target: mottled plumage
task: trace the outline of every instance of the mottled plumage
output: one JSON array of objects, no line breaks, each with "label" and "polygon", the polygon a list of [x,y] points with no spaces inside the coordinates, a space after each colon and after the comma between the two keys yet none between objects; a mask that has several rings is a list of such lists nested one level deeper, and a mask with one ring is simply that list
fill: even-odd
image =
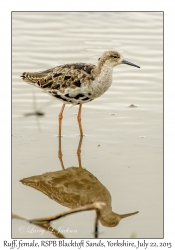
[{"label": "mottled plumage", "polygon": [[92,100],[91,93],[89,92],[82,91],[82,87],[85,91],[88,85],[92,84],[94,80],[93,76],[91,72],[96,66],[94,65],[82,63],[77,63],[73,64],[67,64],[56,67],[45,71],[39,72],[24,72],[22,76],[23,80],[35,86],[40,88],[49,94],[67,104],[78,104],[87,102]]},{"label": "mottled plumage", "polygon": [[[126,64],[140,68],[140,67],[123,59],[119,53],[115,51],[105,51],[99,59],[97,65],[82,63],[67,64],[59,66],[40,72],[23,72],[22,79],[28,83],[40,88],[47,93],[60,100],[63,102],[63,106],[60,115],[61,118],[64,108],[65,104],[71,104],[75,105],[80,104],[78,116],[79,125],[80,127],[81,113],[81,105],[90,101],[102,95],[110,86],[112,82],[112,76],[113,68],[118,65],[122,64]],[[79,132],[82,136],[82,127]]]}]

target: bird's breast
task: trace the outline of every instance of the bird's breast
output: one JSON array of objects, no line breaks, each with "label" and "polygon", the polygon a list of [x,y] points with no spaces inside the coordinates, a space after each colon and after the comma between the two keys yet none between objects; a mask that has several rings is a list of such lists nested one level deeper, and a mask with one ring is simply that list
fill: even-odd
[{"label": "bird's breast", "polygon": [[95,98],[102,95],[102,94],[106,92],[111,85],[112,81],[112,68],[108,68],[106,67],[104,68],[103,68],[98,76],[91,82],[91,87],[90,85],[92,95]]}]

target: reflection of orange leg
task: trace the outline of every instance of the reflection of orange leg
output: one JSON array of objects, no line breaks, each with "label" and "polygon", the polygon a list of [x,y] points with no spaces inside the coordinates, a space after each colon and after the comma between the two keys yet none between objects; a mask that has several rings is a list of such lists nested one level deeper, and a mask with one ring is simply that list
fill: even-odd
[{"label": "reflection of orange leg", "polygon": [[58,131],[59,129],[58,134],[60,137],[61,135],[62,123],[63,113],[65,106],[65,104],[63,104],[58,117],[59,122],[59,126]]},{"label": "reflection of orange leg", "polygon": [[98,232],[99,222],[100,212],[98,208],[96,211],[95,227],[95,231],[94,234],[95,238],[98,238]]},{"label": "reflection of orange leg", "polygon": [[77,114],[78,125],[79,123],[80,136],[83,136],[83,132],[81,122],[81,116],[82,104],[80,104],[79,107],[78,116]]},{"label": "reflection of orange leg", "polygon": [[80,136],[79,145],[78,146],[77,153],[78,159],[79,167],[82,168],[81,159],[81,148],[82,144],[83,136]]},{"label": "reflection of orange leg", "polygon": [[61,136],[58,136],[58,141],[59,139],[58,144],[58,157],[60,161],[62,169],[65,169],[64,166],[62,158],[63,154],[62,153],[61,140]]}]

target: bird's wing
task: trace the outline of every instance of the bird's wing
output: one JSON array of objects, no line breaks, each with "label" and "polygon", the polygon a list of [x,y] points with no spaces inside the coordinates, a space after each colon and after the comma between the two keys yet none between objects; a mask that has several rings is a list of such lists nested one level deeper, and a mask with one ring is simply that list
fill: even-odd
[{"label": "bird's wing", "polygon": [[21,76],[23,80],[37,87],[41,88],[45,91],[54,90],[59,90],[59,91],[63,90],[68,87],[70,88],[74,88],[81,87],[81,84],[88,81],[93,80],[93,76],[92,71],[97,66],[90,64],[81,63],[77,63],[75,64],[67,64],[63,65],[40,72],[24,72],[22,76]]}]

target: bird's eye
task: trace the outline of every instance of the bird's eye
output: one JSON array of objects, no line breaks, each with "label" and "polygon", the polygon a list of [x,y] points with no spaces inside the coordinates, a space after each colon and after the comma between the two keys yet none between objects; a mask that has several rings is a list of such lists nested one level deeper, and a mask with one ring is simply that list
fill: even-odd
[{"label": "bird's eye", "polygon": [[113,58],[118,58],[118,56],[114,55],[113,54]]},{"label": "bird's eye", "polygon": [[100,60],[100,58],[97,59]]}]

